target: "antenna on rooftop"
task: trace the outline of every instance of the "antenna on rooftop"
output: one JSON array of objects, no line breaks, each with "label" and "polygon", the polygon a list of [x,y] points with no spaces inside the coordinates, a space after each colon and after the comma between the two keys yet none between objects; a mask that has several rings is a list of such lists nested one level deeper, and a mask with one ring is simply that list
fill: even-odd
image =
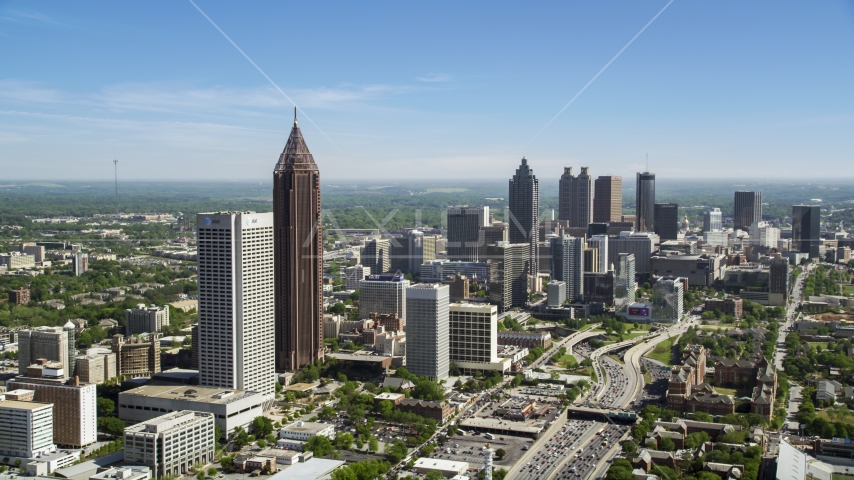
[{"label": "antenna on rooftop", "polygon": [[114,165],[115,185],[115,190],[116,212],[116,216],[118,219],[119,215],[119,194],[118,190],[117,169],[117,165],[118,161],[115,157],[113,161]]}]

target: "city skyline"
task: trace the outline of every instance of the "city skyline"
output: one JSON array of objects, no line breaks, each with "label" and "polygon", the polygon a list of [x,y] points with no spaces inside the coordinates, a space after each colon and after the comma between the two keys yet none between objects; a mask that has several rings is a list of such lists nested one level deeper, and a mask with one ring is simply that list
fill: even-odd
[{"label": "city skyline", "polygon": [[[661,2],[625,6],[617,13],[606,5],[536,5],[520,11],[498,4],[485,22],[470,22],[478,13],[474,6],[459,6],[454,19],[434,17],[441,9],[397,5],[378,16],[375,10],[340,5],[335,11],[319,11],[310,6],[257,5],[249,12],[232,6],[198,3],[198,7],[306,113],[306,131],[335,178],[401,178],[401,164],[413,178],[434,178],[447,172],[496,179],[526,155],[544,179],[559,175],[563,165],[589,165],[594,173],[631,177],[650,155],[649,169],[664,177],[791,177],[804,158],[819,158],[826,167],[843,171],[850,158],[851,97],[844,94],[853,74],[850,66],[837,60],[854,37],[851,6],[841,3],[771,7],[760,5],[719,6]],[[120,178],[197,179],[266,177],[268,152],[283,143],[292,106],[191,3],[171,5],[167,17],[144,6],[126,5],[110,9],[52,3],[11,3],[0,9],[0,34],[24,47],[0,52],[5,69],[0,97],[0,152],[18,165],[7,179],[57,178],[66,179],[108,179],[112,174],[112,159],[118,156]],[[289,38],[277,38],[266,23],[296,14],[304,18]],[[301,47],[290,62],[281,62],[276,53],[295,38]],[[451,33],[424,43],[420,38],[437,25]],[[405,17],[409,32],[375,27]],[[801,176],[813,178],[830,176],[816,168]],[[578,98],[549,124],[575,94]],[[235,162],[244,166],[237,173],[228,170]]]}]

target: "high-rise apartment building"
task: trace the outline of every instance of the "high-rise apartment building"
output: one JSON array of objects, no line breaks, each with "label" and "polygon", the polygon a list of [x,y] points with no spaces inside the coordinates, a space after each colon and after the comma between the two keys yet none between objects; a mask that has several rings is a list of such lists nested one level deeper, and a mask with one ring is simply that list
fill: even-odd
[{"label": "high-rise apartment building", "polygon": [[407,316],[406,303],[406,289],[410,286],[410,282],[401,274],[392,275],[371,275],[359,282],[359,310],[361,318],[365,319],[370,318],[370,314],[395,314],[405,325]]},{"label": "high-rise apartment building", "polygon": [[547,305],[550,307],[560,307],[566,300],[566,283],[561,281],[552,280],[547,285]]},{"label": "high-rise apartment building", "polygon": [[595,248],[598,252],[598,266],[596,271],[601,272],[606,272],[611,269],[609,262],[608,247],[608,235],[592,235],[587,241],[588,247]]},{"label": "high-rise apartment building", "polygon": [[372,274],[377,275],[389,272],[391,267],[391,260],[390,256],[391,248],[391,239],[384,238],[382,239],[373,239],[366,241],[362,255],[361,263],[365,266],[371,269]]},{"label": "high-rise apartment building", "polygon": [[593,222],[603,223],[622,222],[622,176],[600,176],[594,181]]},{"label": "high-rise apartment building", "polygon": [[497,354],[497,316],[498,308],[494,305],[459,303],[453,303],[449,305],[450,343],[450,362],[456,363],[461,370],[494,370],[499,361]]},{"label": "high-rise apartment building", "polygon": [[161,371],[160,345],[159,334],[155,333],[144,336],[134,337],[130,336],[114,335],[111,341],[111,350],[115,354],[117,375],[128,378],[149,377]]},{"label": "high-rise apartment building", "polygon": [[34,376],[20,376],[7,381],[7,390],[30,390],[34,392],[33,401],[42,403],[53,404],[53,443],[61,447],[81,448],[97,441],[97,408],[96,385],[81,383],[74,378],[70,379],[55,374],[59,372],[46,368],[41,370],[31,370]]},{"label": "high-rise apartment building", "polygon": [[[274,219],[272,213],[229,212],[225,213],[202,213],[197,215],[198,267],[199,371],[200,385],[258,392],[271,397],[274,393],[274,345],[275,333],[274,318]],[[287,323],[291,335],[302,323]],[[310,272],[306,272],[306,282],[312,278]],[[309,332],[298,338],[305,339],[311,336]],[[285,359],[297,359],[293,354]],[[297,312],[301,309],[291,305]],[[290,341],[293,336],[284,336]]]},{"label": "high-rise apartment building", "polygon": [[[297,370],[301,366],[324,358],[322,281],[323,283],[323,239],[321,219],[321,198],[319,170],[298,126],[295,109],[294,124],[287,142],[274,170],[272,234],[275,254],[268,255],[275,263],[273,268],[274,334],[275,369],[279,371]],[[265,394],[268,382],[264,381]],[[265,284],[263,296],[267,294]],[[254,389],[246,384],[246,389]]]},{"label": "high-rise apartment building", "polygon": [[53,404],[6,399],[6,396],[13,397],[16,392],[8,392],[12,395],[0,395],[0,449],[0,456],[6,457],[31,458],[44,453],[49,453],[56,450],[53,440]]},{"label": "high-rise apartment building", "polygon": [[703,217],[703,232],[720,231],[722,228],[722,214],[720,208],[714,208],[704,212]]},{"label": "high-rise apartment building", "polygon": [[7,290],[8,300],[11,304],[20,305],[25,305],[29,303],[31,296],[30,290],[22,287],[15,290]]},{"label": "high-rise apartment building", "polygon": [[647,172],[642,173],[638,172],[636,178],[636,223],[638,232],[650,232],[654,231],[655,221],[655,174]]},{"label": "high-rise apartment building", "polygon": [[184,410],[169,413],[126,428],[124,433],[125,463],[132,465],[144,465],[151,469],[153,478],[160,478],[167,475],[175,477],[188,475],[196,464],[206,465],[213,462],[216,442],[215,433],[215,414]]},{"label": "high-rise apartment building", "polygon": [[523,157],[521,164],[509,182],[509,218],[505,219],[509,226],[508,240],[510,244],[519,244],[524,243],[529,245],[529,253],[526,258],[526,274],[536,275],[538,271],[539,221],[539,182],[528,164],[527,159]]},{"label": "high-rise apartment building", "polygon": [[71,259],[72,271],[74,275],[79,277],[88,270],[88,254],[78,251],[72,255]]},{"label": "high-rise apartment building", "polygon": [[67,376],[74,376],[73,361],[76,354],[76,349],[74,343],[74,327],[72,323],[70,328],[60,327],[38,327],[32,330],[25,330],[18,332],[18,351],[19,373],[26,374],[27,368],[38,360],[43,359],[61,364]]},{"label": "high-rise apartment building", "polygon": [[661,240],[674,240],[678,239],[679,226],[678,207],[677,203],[654,203],[654,232],[659,236]]},{"label": "high-rise apartment building", "polygon": [[819,247],[821,242],[820,233],[820,206],[798,205],[794,205],[792,213],[792,249],[797,252],[808,253],[810,259],[819,258]]},{"label": "high-rise apartment building", "polygon": [[789,286],[788,282],[789,276],[789,259],[781,257],[778,253],[777,257],[771,259],[769,271],[769,292],[771,293],[784,294],[784,299],[788,297]]},{"label": "high-rise apartment building", "polygon": [[484,244],[483,234],[481,228],[490,226],[489,206],[472,207],[464,206],[447,208],[447,237],[446,248],[448,259],[456,261],[478,261],[480,247]]},{"label": "high-rise apartment building", "polygon": [[515,307],[523,307],[528,300],[527,287],[527,266],[530,249],[528,243],[513,244],[506,242],[499,242],[487,248],[488,282],[488,299],[497,304],[501,313]]},{"label": "high-rise apartment building", "polygon": [[635,267],[635,262],[634,255],[629,253],[621,253],[616,256],[614,264],[615,282],[615,305],[618,311],[623,307],[635,302],[636,294]]},{"label": "high-rise apartment building", "polygon": [[651,303],[652,305],[651,315],[653,320],[658,322],[673,323],[679,322],[683,314],[683,304],[684,282],[682,278],[668,277],[658,278],[653,287]]},{"label": "high-rise apartment building", "polygon": [[573,175],[571,167],[565,167],[559,182],[559,211],[558,220],[567,221],[569,227],[586,228],[593,220],[593,210],[594,186],[592,177],[588,173],[589,167],[581,167],[581,173],[577,176]]},{"label": "high-rise apartment building", "polygon": [[407,326],[406,368],[410,373],[421,376],[425,376],[434,381],[438,381],[448,377],[450,364],[449,349],[449,286],[440,284],[417,284],[406,289]]},{"label": "high-rise apartment building", "polygon": [[740,229],[746,231],[749,229],[750,225],[761,220],[762,216],[762,192],[746,191],[736,191],[734,194],[733,226],[735,230]]},{"label": "high-rise apartment building", "polygon": [[358,290],[360,281],[371,275],[371,269],[362,265],[357,265],[345,268],[345,286],[346,290]]},{"label": "high-rise apartment building", "polygon": [[152,305],[147,307],[143,304],[139,304],[135,309],[126,309],[125,313],[126,321],[125,332],[128,336],[141,333],[160,332],[164,326],[169,325],[169,305],[160,306]]},{"label": "high-rise apartment building", "polygon": [[550,239],[551,255],[551,279],[566,282],[566,299],[571,303],[580,302],[583,296],[584,254],[584,239],[573,237],[569,235]]}]

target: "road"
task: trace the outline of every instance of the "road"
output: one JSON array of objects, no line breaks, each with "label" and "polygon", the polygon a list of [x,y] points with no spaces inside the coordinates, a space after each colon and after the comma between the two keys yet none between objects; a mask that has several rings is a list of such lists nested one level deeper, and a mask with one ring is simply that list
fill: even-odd
[{"label": "road", "polygon": [[774,365],[778,371],[783,371],[783,363],[786,352],[784,344],[788,329],[792,327],[797,316],[796,310],[800,302],[803,285],[807,275],[811,272],[811,265],[807,264],[799,277],[795,280],[787,309],[786,322],[781,326],[778,337],[778,345],[776,348],[774,358]]},{"label": "road", "polygon": [[566,460],[587,444],[605,424],[596,422],[572,420],[559,429],[555,429],[555,436],[541,446],[537,451],[524,462],[518,461],[513,471],[509,472],[506,478],[528,480],[547,479],[559,470]]}]

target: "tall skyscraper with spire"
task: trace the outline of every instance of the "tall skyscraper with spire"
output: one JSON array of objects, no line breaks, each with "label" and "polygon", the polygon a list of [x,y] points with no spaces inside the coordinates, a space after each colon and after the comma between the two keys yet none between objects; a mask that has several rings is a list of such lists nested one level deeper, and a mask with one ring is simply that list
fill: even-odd
[{"label": "tall skyscraper with spire", "polygon": [[295,107],[293,128],[274,171],[274,192],[273,196],[275,263],[274,277],[275,291],[275,363],[277,371],[293,371],[304,365],[324,358],[323,338],[322,271],[323,260],[321,214],[321,199],[319,171],[298,127]]},{"label": "tall skyscraper with spire", "polygon": [[523,157],[520,165],[515,174],[509,181],[509,208],[510,218],[504,220],[509,224],[509,233],[508,237],[511,244],[518,244],[522,243],[529,244],[529,256],[527,272],[530,275],[536,275],[538,271],[539,253],[538,247],[539,233],[539,182],[528,164],[527,159]]}]

